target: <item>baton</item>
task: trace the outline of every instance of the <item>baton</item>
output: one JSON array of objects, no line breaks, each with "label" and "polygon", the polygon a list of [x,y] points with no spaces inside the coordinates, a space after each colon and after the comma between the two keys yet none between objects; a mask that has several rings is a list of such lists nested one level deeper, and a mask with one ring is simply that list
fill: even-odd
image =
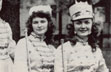
[{"label": "baton", "polygon": [[27,34],[28,32],[26,27],[25,32],[26,45],[27,57],[27,62],[28,68],[28,72],[31,72],[30,61],[29,51],[28,44],[28,35]]}]

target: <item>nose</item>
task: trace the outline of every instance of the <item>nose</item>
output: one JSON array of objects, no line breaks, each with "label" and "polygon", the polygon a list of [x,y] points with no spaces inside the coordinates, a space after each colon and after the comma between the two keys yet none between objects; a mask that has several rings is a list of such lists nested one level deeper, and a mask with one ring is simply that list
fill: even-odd
[{"label": "nose", "polygon": [[81,28],[85,28],[85,24],[83,22],[81,25]]},{"label": "nose", "polygon": [[39,21],[38,26],[39,27],[43,26],[42,25]]}]

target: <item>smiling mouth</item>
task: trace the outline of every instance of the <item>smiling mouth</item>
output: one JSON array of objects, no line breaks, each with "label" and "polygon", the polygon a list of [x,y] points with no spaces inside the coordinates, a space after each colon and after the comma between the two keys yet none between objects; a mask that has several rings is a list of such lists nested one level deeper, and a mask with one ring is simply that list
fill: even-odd
[{"label": "smiling mouth", "polygon": [[44,29],[35,29],[38,31],[42,31]]},{"label": "smiling mouth", "polygon": [[84,33],[88,31],[89,30],[80,30],[80,32]]}]

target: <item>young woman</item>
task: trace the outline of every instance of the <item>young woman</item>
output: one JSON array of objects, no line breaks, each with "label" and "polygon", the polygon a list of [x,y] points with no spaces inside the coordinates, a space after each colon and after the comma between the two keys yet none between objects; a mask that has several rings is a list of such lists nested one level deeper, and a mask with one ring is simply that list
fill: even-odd
[{"label": "young woman", "polygon": [[[16,44],[14,40],[12,38],[12,31],[10,26],[9,23],[5,22],[4,20],[0,18],[0,72],[12,72],[13,67],[13,63],[11,57],[15,56],[14,55],[14,51],[15,45]],[[0,10],[1,12],[2,4],[2,0],[0,0]]]},{"label": "young woman", "polygon": [[26,38],[20,39],[17,45],[17,47],[15,53],[15,59],[14,64],[15,64],[14,66],[15,72],[53,72],[54,66],[54,51],[55,49],[53,45],[52,44],[53,42],[52,41],[53,25],[51,19],[51,10],[50,6],[46,5],[38,5],[40,6],[35,6],[31,8],[29,12],[30,16],[26,24],[27,24],[28,33],[28,37],[26,34]]},{"label": "young woman", "polygon": [[96,44],[96,40],[93,36],[94,27],[93,24],[93,14],[92,7],[89,2],[85,1],[84,2],[79,0],[79,1],[77,0],[74,5],[70,6],[69,11],[72,21],[72,23],[73,27],[71,32],[72,32],[74,33],[70,33],[72,38],[68,39],[70,40],[66,42],[57,48],[57,52],[56,50],[55,55],[56,53],[55,58],[55,72],[109,72],[107,67],[106,66],[105,61],[103,57],[102,53],[97,43]]}]

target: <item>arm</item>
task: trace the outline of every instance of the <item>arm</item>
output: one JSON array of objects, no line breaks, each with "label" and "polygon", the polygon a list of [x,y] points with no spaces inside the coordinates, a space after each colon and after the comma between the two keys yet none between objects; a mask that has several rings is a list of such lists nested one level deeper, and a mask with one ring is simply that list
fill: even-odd
[{"label": "arm", "polygon": [[97,52],[97,53],[99,60],[97,72],[109,72],[109,70],[106,65],[105,60],[100,49],[98,47]]},{"label": "arm", "polygon": [[6,22],[1,19],[0,24],[1,22],[0,27],[0,43],[1,47],[4,47],[4,45],[7,49],[7,53],[11,56],[12,60],[14,57],[14,51],[16,43],[15,42],[12,38],[12,31],[10,26],[9,23]]},{"label": "arm", "polygon": [[54,68],[54,72],[63,72],[62,61],[62,57],[61,48],[60,47],[56,49],[58,50],[55,51],[55,61]]},{"label": "arm", "polygon": [[9,23],[6,22],[5,25],[6,23],[6,29],[8,33],[8,35],[9,41],[8,39],[9,43],[8,50],[9,54],[13,59],[14,57],[14,52],[16,44],[17,43],[13,40],[12,35],[12,31],[10,26]]},{"label": "arm", "polygon": [[26,45],[25,39],[21,39],[18,43],[15,50],[14,64],[14,72],[28,72],[27,62],[27,58]]},{"label": "arm", "polygon": [[67,72],[67,68],[68,70],[67,65],[68,67],[67,62],[70,55],[71,47],[70,42],[67,42],[65,43],[61,46],[59,46],[55,52],[55,61],[54,68],[55,66],[54,70],[55,68],[54,72]]},{"label": "arm", "polygon": [[14,58],[15,53],[14,55],[15,52],[16,42],[13,40],[11,40],[9,44],[8,49],[9,55],[10,55],[13,60]]}]

